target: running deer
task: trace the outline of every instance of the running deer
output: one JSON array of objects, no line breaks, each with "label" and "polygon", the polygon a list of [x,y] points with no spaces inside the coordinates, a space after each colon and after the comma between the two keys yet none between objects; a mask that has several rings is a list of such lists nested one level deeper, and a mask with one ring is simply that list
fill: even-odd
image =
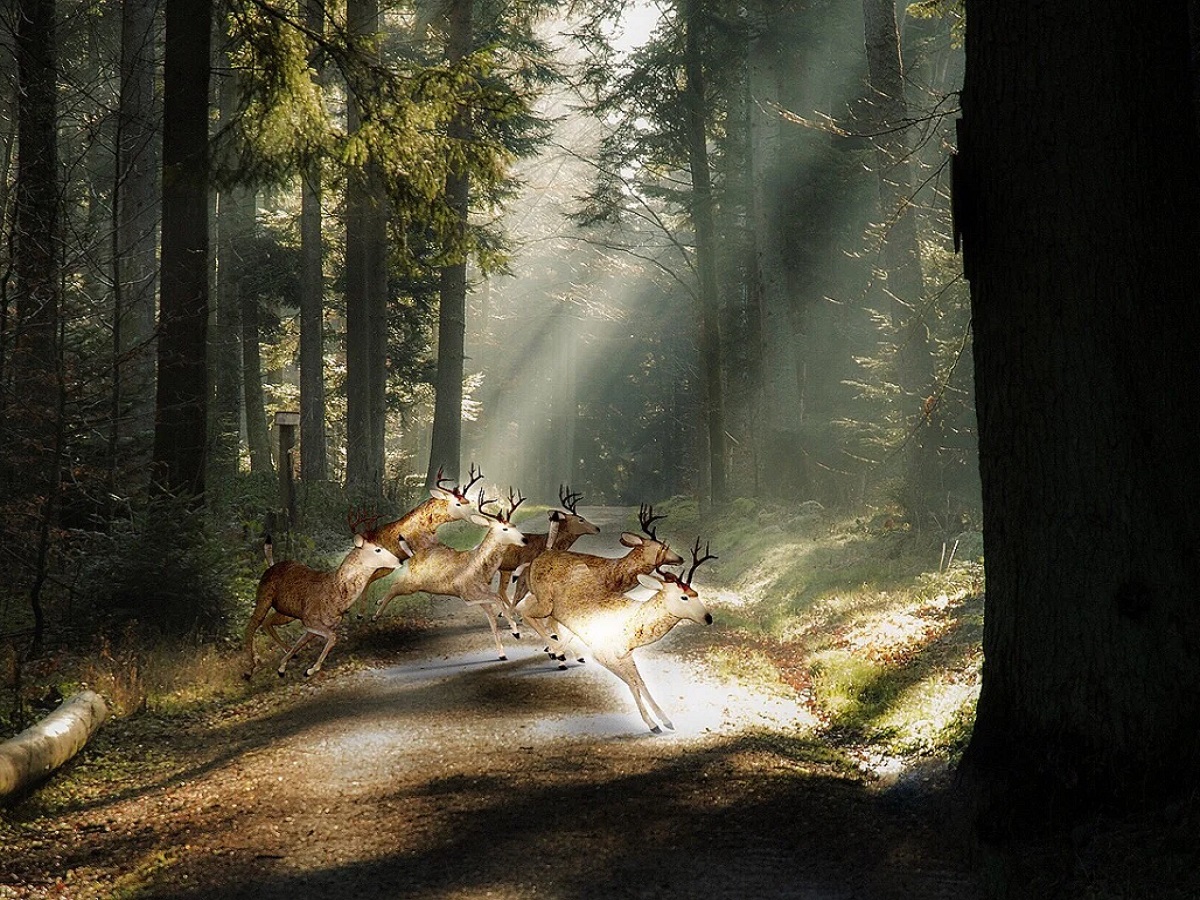
[{"label": "running deer", "polygon": [[[399,540],[404,540],[413,553],[437,544],[436,532],[441,526],[454,521],[469,521],[476,510],[468,496],[468,492],[484,475],[472,462],[469,472],[469,481],[465,487],[450,486],[444,483],[450,480],[443,477],[443,468],[439,468],[435,485],[429,489],[430,497],[400,518],[377,527],[372,526],[367,533],[368,538],[397,553]],[[390,570],[382,569],[373,574],[369,584],[387,575]]]},{"label": "running deer", "polygon": [[[364,519],[355,521],[352,512],[347,521],[354,535],[354,547],[346,555],[336,570],[320,572],[292,559],[270,565],[261,577],[256,596],[256,607],[246,629],[245,649],[249,656],[249,667],[245,674],[246,679],[251,676],[258,662],[254,647],[254,636],[262,626],[274,642],[286,651],[277,671],[282,678],[288,661],[313,638],[320,637],[326,642],[315,663],[305,673],[310,676],[318,672],[337,639],[336,628],[346,612],[362,592],[374,572],[381,568],[390,571],[403,563],[397,554],[357,532]],[[289,650],[274,628],[298,618],[306,630]],[[404,539],[400,537],[396,546],[405,556],[409,555]],[[267,548],[268,562],[272,558]]]},{"label": "running deer", "polygon": [[[588,575],[598,586],[610,591],[619,593],[630,590],[638,584],[638,576],[658,570],[662,567],[683,564],[683,559],[670,548],[666,541],[659,540],[653,523],[666,517],[654,514],[652,505],[640,504],[638,518],[645,538],[631,532],[621,533],[620,544],[632,549],[624,556],[616,558],[558,550],[546,550],[533,561],[520,584],[526,584],[527,590],[516,595],[517,604],[524,600],[526,608],[537,602],[528,593],[536,594],[534,575],[536,571],[543,585],[560,579],[577,566],[586,566]],[[549,633],[553,636],[555,631],[552,620],[549,624]]]},{"label": "running deer", "polygon": [[692,566],[685,578],[659,571],[657,578],[643,573],[637,576],[638,583],[655,593],[645,602],[632,601],[620,591],[607,588],[597,581],[586,565],[577,564],[563,576],[546,582],[534,562],[531,578],[532,593],[524,599],[536,601],[523,609],[526,618],[542,637],[550,640],[544,623],[553,619],[565,626],[590,649],[595,660],[625,682],[632,692],[639,713],[652,732],[659,733],[662,728],[650,717],[651,712],[667,729],[675,727],[651,696],[636,667],[633,650],[658,642],[679,623],[688,620],[705,625],[712,625],[712,616],[692,586],[693,577],[701,563],[715,558],[707,544],[701,557],[698,537],[692,553]]},{"label": "running deer", "polygon": [[480,606],[488,618],[500,660],[507,659],[499,634],[496,609],[508,611],[511,605],[490,586],[506,550],[510,546],[523,547],[527,539],[511,521],[514,510],[525,500],[510,489],[508,510],[492,515],[485,512],[483,507],[498,501],[485,499],[482,487],[479,493],[478,508],[480,512],[469,517],[472,522],[488,529],[482,541],[472,550],[459,551],[439,544],[417,551],[401,571],[378,604],[372,619],[377,619],[393,598],[418,592],[457,597],[471,604]]},{"label": "running deer", "polygon": [[[549,529],[548,534],[526,533],[526,545],[519,547],[513,546],[507,547],[500,563],[498,593],[507,599],[509,595],[509,584],[517,571],[527,566],[548,548],[558,550],[568,550],[581,536],[599,533],[599,528],[577,513],[577,504],[583,495],[570,492],[568,486],[560,485],[559,496],[563,508],[551,510],[548,515]],[[515,602],[526,594],[528,573],[527,569],[517,576],[516,589],[511,602]],[[515,637],[520,637],[516,622],[510,619]]]}]

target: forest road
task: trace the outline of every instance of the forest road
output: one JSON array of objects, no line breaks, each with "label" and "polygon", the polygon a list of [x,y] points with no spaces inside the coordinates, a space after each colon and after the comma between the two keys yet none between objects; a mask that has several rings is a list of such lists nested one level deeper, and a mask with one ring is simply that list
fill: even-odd
[{"label": "forest road", "polygon": [[[74,840],[57,850],[57,865],[116,886],[136,872],[137,898],[356,898],[572,898],[830,898],[971,898],[976,891],[947,828],[946,801],[935,793],[882,789],[848,769],[808,729],[808,712],[788,690],[744,682],[713,661],[738,651],[735,634],[722,630],[720,602],[711,629],[683,623],[659,644],[638,651],[638,664],[651,691],[677,727],[673,732],[650,734],[638,715],[627,687],[592,661],[559,671],[532,636],[506,640],[509,660],[497,661],[483,614],[455,600],[437,600],[417,628],[348,622],[361,666],[347,665],[347,645],[335,649],[324,672],[305,682],[294,664],[290,686],[223,718],[208,717],[187,732],[163,738],[193,742],[202,763],[107,799],[84,804],[62,823]],[[616,543],[608,527],[603,547]]]}]

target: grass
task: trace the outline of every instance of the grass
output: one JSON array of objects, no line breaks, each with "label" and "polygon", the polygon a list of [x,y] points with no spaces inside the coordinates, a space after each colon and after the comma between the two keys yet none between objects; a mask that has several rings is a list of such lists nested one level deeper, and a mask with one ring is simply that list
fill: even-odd
[{"label": "grass", "polygon": [[815,504],[779,508],[739,499],[719,516],[703,518],[693,500],[679,499],[655,507],[667,516],[658,529],[677,549],[692,545],[698,533],[721,558],[702,567],[697,577],[720,610],[721,622],[740,631],[756,656],[768,658],[787,682],[806,696],[828,735],[894,756],[930,756],[953,760],[962,751],[973,720],[981,662],[983,575],[979,534],[969,531],[947,537],[914,534],[884,510],[851,517],[831,515]]}]

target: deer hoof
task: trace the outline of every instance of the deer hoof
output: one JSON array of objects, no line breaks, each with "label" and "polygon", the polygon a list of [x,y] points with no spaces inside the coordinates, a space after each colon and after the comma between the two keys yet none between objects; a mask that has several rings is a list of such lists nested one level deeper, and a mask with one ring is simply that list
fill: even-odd
[{"label": "deer hoof", "polygon": [[559,639],[557,634],[552,633],[551,636],[550,634],[551,639],[556,641]]},{"label": "deer hoof", "polygon": [[284,678],[285,676],[285,671],[282,669],[278,670],[277,669],[277,674],[280,679]]},{"label": "deer hoof", "polygon": [[558,664],[558,669],[561,670],[565,670],[568,668],[565,662],[560,661]]},{"label": "deer hoof", "polygon": [[655,734],[661,734],[662,730],[659,726],[655,725],[649,730]]},{"label": "deer hoof", "polygon": [[497,658],[500,660],[507,660],[507,658],[506,654],[502,654]]}]

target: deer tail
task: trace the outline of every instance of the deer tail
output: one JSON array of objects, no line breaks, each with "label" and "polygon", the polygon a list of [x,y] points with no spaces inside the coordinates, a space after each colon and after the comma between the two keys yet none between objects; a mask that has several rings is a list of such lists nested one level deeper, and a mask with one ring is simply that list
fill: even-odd
[{"label": "deer tail", "polygon": [[268,568],[274,565],[273,552],[273,546],[272,539],[270,534],[265,534],[264,537],[263,552]]}]

